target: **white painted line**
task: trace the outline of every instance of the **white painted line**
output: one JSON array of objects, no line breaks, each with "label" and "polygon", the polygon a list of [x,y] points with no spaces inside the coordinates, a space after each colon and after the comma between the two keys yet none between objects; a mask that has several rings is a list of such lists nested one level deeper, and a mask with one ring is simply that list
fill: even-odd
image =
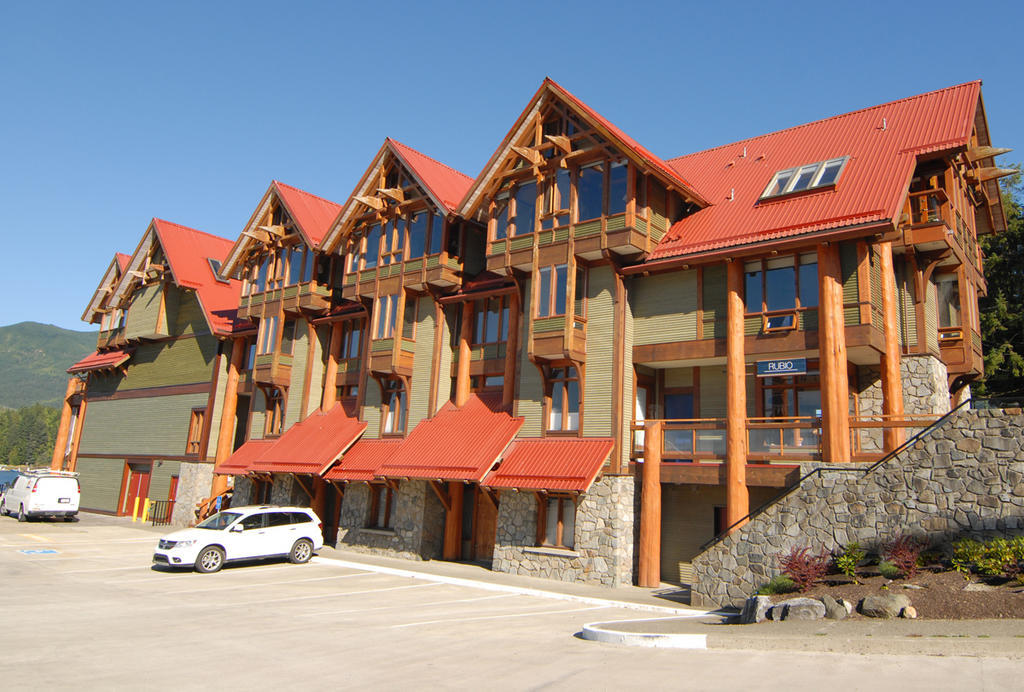
[{"label": "white painted line", "polygon": [[[169,572],[166,570],[153,570],[150,562],[150,572],[155,575],[160,575],[159,577],[155,576],[151,578],[143,578],[131,580],[122,580],[116,583],[126,583],[150,581],[159,578],[192,579],[212,579],[217,578],[207,575],[203,575],[193,572],[191,568],[179,567],[173,572]],[[241,568],[245,573],[273,571],[285,569],[291,569],[295,566],[288,564],[270,564],[268,565],[257,565]],[[222,571],[220,574],[232,574],[235,569]]]},{"label": "white painted line", "polygon": [[665,648],[707,650],[707,634],[665,634],[639,633],[615,631],[601,628],[597,625],[606,623],[590,623],[584,625],[581,633],[582,639],[607,643],[650,648]]},{"label": "white painted line", "polygon": [[479,621],[548,615],[570,613],[612,608],[615,606],[592,606],[590,607],[553,610],[549,610],[534,612],[472,617],[468,618],[460,617],[408,623],[397,625],[392,625],[391,628],[396,629],[435,624],[441,624],[453,622],[458,622]]},{"label": "white painted line", "polygon": [[262,582],[237,584],[213,587],[208,588],[161,592],[162,595],[170,595],[184,593],[193,593],[228,590],[238,590],[253,587],[258,587],[276,585],[281,585],[304,582],[330,580],[374,575],[369,571],[352,574],[339,575],[301,579],[285,580],[270,582]]},{"label": "white painted line", "polygon": [[[19,534],[23,537],[32,539],[39,542],[45,542],[49,540],[49,539],[32,534]],[[31,545],[30,543],[26,545]]]},{"label": "white painted line", "polygon": [[[347,592],[334,592],[323,594],[257,600],[225,603],[226,606],[235,607],[253,605],[264,605],[278,603],[343,597],[373,593],[401,590],[434,587],[438,584],[420,584]],[[185,603],[177,603],[166,607],[169,608],[180,608],[184,606],[190,606],[204,608],[209,608],[208,604],[189,602]]]},{"label": "white painted line", "polygon": [[[408,609],[408,604],[401,604],[397,605],[383,606],[368,608],[359,608],[340,610],[321,610],[314,612],[303,614],[308,617],[319,617],[344,614],[397,609]],[[440,601],[433,601],[429,603],[415,605],[418,610],[429,607],[459,603],[499,599],[512,598],[517,594],[498,594],[496,595],[464,599],[456,599]]]},{"label": "white painted line", "polygon": [[62,575],[67,574],[79,574],[118,571],[133,570],[139,570],[144,569],[137,565],[130,566],[124,567],[100,568],[80,570],[58,571],[57,573]]},{"label": "white painted line", "polygon": [[496,591],[550,599],[576,602],[604,607],[692,616],[697,617],[710,614],[709,612],[688,608],[677,608],[624,601],[619,601],[544,590],[461,578],[444,576],[331,558],[317,557],[312,559],[318,563],[334,565],[351,569],[368,570],[391,575],[424,580],[490,591]]}]

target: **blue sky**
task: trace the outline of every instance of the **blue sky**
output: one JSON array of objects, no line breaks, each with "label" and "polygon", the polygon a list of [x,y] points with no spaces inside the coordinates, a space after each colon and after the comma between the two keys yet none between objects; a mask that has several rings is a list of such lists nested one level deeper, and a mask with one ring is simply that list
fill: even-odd
[{"label": "blue sky", "polygon": [[31,319],[72,329],[93,329],[79,318],[115,250],[131,254],[153,215],[235,239],[273,178],[343,203],[385,137],[390,135],[475,177],[544,77],[551,76],[660,156],[674,156],[980,77],[994,145],[1019,148],[1001,162],[1022,161],[1024,96],[1020,47],[1015,45],[1024,15],[1022,2],[695,3],[673,2],[395,2],[386,3],[248,2],[8,2],[0,6],[0,198],[5,218],[0,266],[0,326]]}]

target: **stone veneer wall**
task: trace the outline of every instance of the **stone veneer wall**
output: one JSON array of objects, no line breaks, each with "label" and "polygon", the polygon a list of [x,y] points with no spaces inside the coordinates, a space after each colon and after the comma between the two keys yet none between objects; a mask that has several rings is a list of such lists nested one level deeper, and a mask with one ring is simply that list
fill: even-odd
[{"label": "stone veneer wall", "polygon": [[537,527],[537,505],[534,493],[503,491],[500,497],[495,548],[492,569],[496,571],[614,587],[631,584],[633,576],[635,479],[631,476],[610,476],[597,481],[577,504],[573,550],[536,547]]},{"label": "stone veneer wall", "polygon": [[741,528],[694,559],[693,604],[702,606],[737,605],[780,571],[775,557],[797,547],[832,550],[856,541],[869,550],[901,533],[920,536],[935,545],[945,545],[962,536],[983,536],[1024,531],[1024,416],[1020,408],[1000,410],[962,410],[916,443],[868,474],[854,470],[817,473]]},{"label": "stone veneer wall", "polygon": [[213,464],[208,462],[181,462],[179,466],[179,478],[171,521],[171,525],[177,527],[188,527],[195,521],[195,513],[196,505],[210,495],[213,473]]},{"label": "stone veneer wall", "polygon": [[950,409],[947,367],[941,360],[931,355],[904,355],[901,359],[901,374],[903,382],[905,414],[946,414]]},{"label": "stone veneer wall", "polygon": [[232,504],[237,507],[251,504],[252,499],[253,485],[252,480],[247,476],[234,476],[232,500]]},{"label": "stone veneer wall", "polygon": [[392,511],[394,530],[366,529],[370,507],[370,486],[365,483],[351,483],[346,487],[340,514],[337,545],[363,552],[415,560],[439,558],[441,554],[444,530],[444,509],[436,495],[425,481],[402,481],[395,495]]}]

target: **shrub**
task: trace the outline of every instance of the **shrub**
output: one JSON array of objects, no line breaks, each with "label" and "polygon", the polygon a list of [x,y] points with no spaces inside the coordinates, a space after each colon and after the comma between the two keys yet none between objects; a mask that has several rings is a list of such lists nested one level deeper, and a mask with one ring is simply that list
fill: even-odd
[{"label": "shrub", "polygon": [[982,557],[984,551],[984,547],[982,543],[976,540],[970,539],[961,539],[953,542],[953,554],[951,563],[955,570],[959,572],[969,579],[969,576],[978,560]]},{"label": "shrub", "polygon": [[790,577],[783,575],[777,575],[764,585],[759,588],[756,593],[759,595],[774,595],[791,593],[799,590],[796,584]]},{"label": "shrub", "polygon": [[835,567],[839,572],[852,579],[854,583],[859,583],[856,576],[856,568],[865,557],[866,555],[865,551],[860,548],[859,543],[853,542],[846,546],[840,554],[835,556],[833,560]]},{"label": "shrub", "polygon": [[883,546],[880,553],[882,558],[890,563],[900,570],[902,577],[911,578],[917,574],[921,552],[926,546],[922,541],[911,536],[900,534]]},{"label": "shrub", "polygon": [[785,574],[794,581],[799,591],[804,592],[823,578],[827,572],[830,557],[825,551],[818,554],[811,554],[809,547],[803,548],[793,548],[789,553],[777,555],[777,559]]},{"label": "shrub", "polygon": [[894,580],[900,578],[903,574],[902,570],[891,562],[884,560],[878,563],[878,569],[880,574],[887,579]]},{"label": "shrub", "polygon": [[1017,577],[1020,581],[1022,574],[1021,562],[1024,562],[1024,537],[1018,536],[1010,539],[996,538],[984,542],[971,539],[960,539],[953,544],[953,555],[951,561],[953,567],[967,578],[973,572],[988,576],[1005,576],[1009,578]]}]

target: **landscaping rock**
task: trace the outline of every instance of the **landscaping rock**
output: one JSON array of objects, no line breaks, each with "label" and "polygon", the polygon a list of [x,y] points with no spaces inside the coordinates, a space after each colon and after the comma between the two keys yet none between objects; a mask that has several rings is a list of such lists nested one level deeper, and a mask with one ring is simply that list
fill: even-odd
[{"label": "landscaping rock", "polygon": [[988,584],[977,582],[972,582],[967,584],[966,584],[963,590],[966,591],[972,592],[976,591],[980,592],[985,591],[993,591],[997,589],[997,587]]},{"label": "landscaping rock", "polygon": [[837,601],[840,605],[844,607],[846,611],[848,616],[852,614],[854,609],[854,602],[850,601],[840,597]]},{"label": "landscaping rock", "polygon": [[824,618],[826,613],[824,604],[817,599],[801,597],[790,599],[774,606],[769,612],[771,619],[776,621],[783,620],[819,620]]},{"label": "landscaping rock", "polygon": [[825,595],[820,598],[825,608],[825,616],[827,619],[838,620],[845,619],[848,615],[847,609],[831,596]]},{"label": "landscaping rock", "polygon": [[765,596],[754,596],[747,599],[740,616],[740,624],[753,624],[763,622],[767,619],[767,612],[772,607],[772,603],[769,597]]},{"label": "landscaping rock", "polygon": [[900,613],[900,618],[911,619],[917,619],[917,613],[916,609],[912,606],[907,606],[902,609]]},{"label": "landscaping rock", "polygon": [[868,617],[881,618],[894,618],[898,617],[904,608],[911,606],[910,598],[902,594],[888,594],[886,595],[880,595],[868,596],[861,601],[859,611],[864,615]]}]

